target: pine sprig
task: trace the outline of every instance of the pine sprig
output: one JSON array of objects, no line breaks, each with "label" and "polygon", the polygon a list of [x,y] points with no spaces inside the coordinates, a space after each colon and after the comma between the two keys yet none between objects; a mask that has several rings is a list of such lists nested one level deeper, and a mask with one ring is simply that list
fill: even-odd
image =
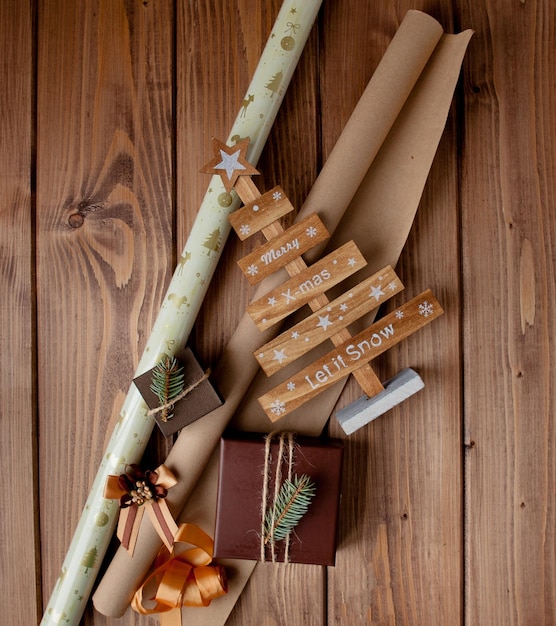
[{"label": "pine sprig", "polygon": [[[161,405],[166,405],[183,391],[184,387],[184,381],[183,366],[181,366],[175,357],[166,356],[153,368],[150,389],[158,398]],[[173,417],[172,406],[163,408],[161,412],[161,421],[167,421]]]},{"label": "pine sprig", "polygon": [[275,502],[265,516],[264,533],[264,543],[279,541],[286,538],[298,524],[307,511],[316,492],[316,486],[309,476],[305,474],[300,477],[295,475],[292,481],[286,479],[282,485]]}]

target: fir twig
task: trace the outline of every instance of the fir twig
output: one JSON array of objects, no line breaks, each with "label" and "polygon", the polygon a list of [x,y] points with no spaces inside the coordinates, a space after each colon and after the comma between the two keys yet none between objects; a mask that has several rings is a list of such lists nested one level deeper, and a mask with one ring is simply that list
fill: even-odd
[{"label": "fir twig", "polygon": [[[184,387],[184,379],[183,368],[179,363],[175,357],[166,356],[153,368],[150,389],[158,398],[161,405],[166,405],[183,391]],[[161,421],[167,421],[173,417],[172,406],[164,408],[161,412]]]},{"label": "fir twig", "polygon": [[264,536],[265,543],[279,541],[286,538],[298,524],[307,511],[316,492],[315,483],[305,474],[300,477],[295,475],[292,481],[286,479],[282,485],[276,500],[265,515]]}]

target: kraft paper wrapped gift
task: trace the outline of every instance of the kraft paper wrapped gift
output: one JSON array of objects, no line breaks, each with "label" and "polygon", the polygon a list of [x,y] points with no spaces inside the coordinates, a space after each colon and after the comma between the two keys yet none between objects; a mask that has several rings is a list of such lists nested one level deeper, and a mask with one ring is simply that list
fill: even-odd
[{"label": "kraft paper wrapped gift", "polygon": [[[240,434],[221,438],[219,479],[215,535],[215,558],[263,559],[261,550],[262,500],[265,481],[267,487],[266,510],[274,500],[276,471],[279,470],[278,485],[288,476],[289,459],[288,442],[284,443],[283,455],[279,450],[280,442],[275,436],[271,439],[268,456],[269,462],[265,471],[265,461],[267,454],[264,434]],[[335,559],[340,497],[343,444],[340,440],[305,437],[294,437],[293,442],[292,475],[308,475],[315,485],[315,494],[305,514],[290,535],[287,560],[292,563],[334,565]],[[285,562],[286,540],[275,541],[274,561]],[[269,544],[264,545],[263,537],[264,560],[274,560]]]}]

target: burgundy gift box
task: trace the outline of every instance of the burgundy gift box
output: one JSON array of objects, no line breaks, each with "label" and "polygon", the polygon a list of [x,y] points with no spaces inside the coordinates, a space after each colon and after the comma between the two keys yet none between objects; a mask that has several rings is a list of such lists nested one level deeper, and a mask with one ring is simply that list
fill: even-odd
[{"label": "burgundy gift box", "polygon": [[[219,479],[215,536],[215,557],[261,560],[261,503],[265,469],[265,436],[261,434],[243,434],[236,436],[226,436],[221,439]],[[300,436],[295,438],[293,474],[308,474],[316,486],[316,492],[308,510],[290,536],[288,561],[309,564],[334,565],[337,535],[343,451],[343,443],[338,439],[325,440]],[[269,494],[272,500],[279,442],[274,438],[271,444]],[[284,561],[284,540],[275,543],[275,557],[277,561]],[[282,459],[282,478],[287,477],[287,454]],[[265,560],[272,560],[270,549],[266,545]]]},{"label": "burgundy gift box", "polygon": [[[163,421],[160,417],[160,412],[154,415],[155,420],[165,437],[169,437],[189,424],[222,405],[222,401],[208,378],[203,381],[204,371],[190,348],[188,346],[175,357],[183,367],[184,381],[184,388],[200,383],[185,396],[174,405],[173,418]],[[150,388],[153,370],[151,369],[133,380],[150,410],[156,408],[160,405],[160,401]]]}]

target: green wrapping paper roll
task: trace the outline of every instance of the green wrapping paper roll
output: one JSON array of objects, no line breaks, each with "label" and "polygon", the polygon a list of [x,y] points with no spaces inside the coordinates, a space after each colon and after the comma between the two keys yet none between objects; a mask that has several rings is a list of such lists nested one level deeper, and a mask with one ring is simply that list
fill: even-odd
[{"label": "green wrapping paper roll", "polygon": [[[115,527],[119,510],[118,502],[103,498],[104,487],[108,474],[122,474],[126,465],[140,460],[153,429],[154,418],[147,415],[147,407],[135,386],[131,385],[122,407],[119,418],[109,442],[43,617],[40,626],[79,623]],[[162,353],[172,355],[185,346],[230,230],[228,215],[239,206],[239,200],[226,195],[220,176],[213,176],[170,284],[134,377],[154,367]],[[246,95],[250,105],[239,112],[230,133],[228,143],[234,135],[250,138],[249,161],[255,165],[266,141],[321,4],[322,0],[305,0],[301,3],[285,0],[281,8]],[[285,37],[294,5],[296,10],[295,46]]]}]

